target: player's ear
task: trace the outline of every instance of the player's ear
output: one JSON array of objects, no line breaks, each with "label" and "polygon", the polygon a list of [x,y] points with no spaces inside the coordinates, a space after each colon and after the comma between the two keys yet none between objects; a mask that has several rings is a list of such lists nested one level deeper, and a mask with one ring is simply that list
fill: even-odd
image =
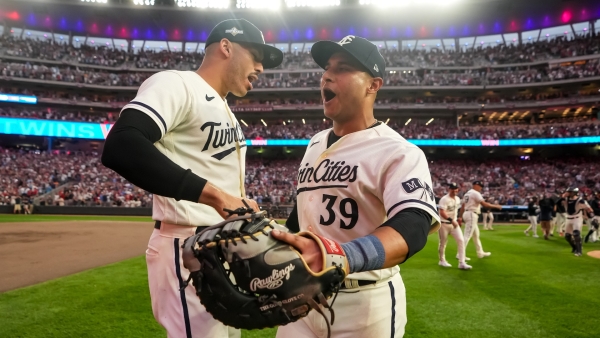
[{"label": "player's ear", "polygon": [[368,93],[372,94],[376,94],[378,91],[383,85],[383,79],[379,77],[375,77],[377,78],[371,78],[370,84],[368,89]]},{"label": "player's ear", "polygon": [[221,53],[227,58],[231,57],[233,48],[233,44],[228,39],[224,38],[220,41],[219,45]]}]

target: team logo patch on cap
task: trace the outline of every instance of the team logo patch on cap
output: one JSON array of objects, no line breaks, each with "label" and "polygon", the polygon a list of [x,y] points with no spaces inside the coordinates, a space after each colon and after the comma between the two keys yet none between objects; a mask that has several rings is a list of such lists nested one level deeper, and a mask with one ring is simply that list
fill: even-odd
[{"label": "team logo patch on cap", "polygon": [[337,43],[341,46],[351,43],[355,37],[356,36],[350,35],[349,35],[345,37],[339,42]]},{"label": "team logo patch on cap", "polygon": [[379,72],[379,69],[376,63],[374,66],[374,70],[377,72]]},{"label": "team logo patch on cap", "polygon": [[434,194],[432,189],[426,182],[422,182],[419,178],[412,178],[402,183],[402,186],[406,193],[413,193],[419,190],[423,190],[420,199],[429,197],[433,202],[434,198]]},{"label": "team logo patch on cap", "polygon": [[235,27],[232,28],[224,31],[226,32],[224,33],[229,33],[233,36],[236,36],[238,34],[243,34],[243,30],[239,30]]}]

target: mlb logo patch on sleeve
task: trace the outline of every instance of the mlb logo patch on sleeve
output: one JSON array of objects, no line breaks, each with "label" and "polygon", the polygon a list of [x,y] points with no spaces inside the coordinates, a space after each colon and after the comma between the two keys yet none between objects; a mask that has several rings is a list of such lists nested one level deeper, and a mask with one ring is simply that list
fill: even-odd
[{"label": "mlb logo patch on sleeve", "polygon": [[402,183],[402,186],[406,193],[410,194],[422,189],[423,191],[422,196],[421,194],[421,199],[422,199],[424,195],[426,198],[429,197],[429,199],[434,200],[434,196],[433,191],[430,186],[426,183],[422,182],[420,179],[416,178],[412,178]]}]

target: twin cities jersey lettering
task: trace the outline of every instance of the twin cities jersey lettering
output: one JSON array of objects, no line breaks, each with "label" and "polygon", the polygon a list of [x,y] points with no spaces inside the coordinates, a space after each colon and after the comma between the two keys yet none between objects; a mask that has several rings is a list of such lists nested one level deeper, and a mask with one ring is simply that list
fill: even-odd
[{"label": "twin cities jersey lettering", "polygon": [[477,191],[473,189],[470,189],[463,197],[463,203],[465,206],[465,211],[471,211],[476,213],[479,214],[481,213],[481,202],[485,200],[484,199],[480,192]]},{"label": "twin cities jersey lettering", "polygon": [[[450,197],[449,195],[445,195],[440,199],[439,204],[439,209],[441,210],[445,210],[447,215],[456,221],[457,217],[458,211],[460,208],[461,202],[460,204],[460,199],[458,196],[454,196],[454,198]],[[446,220],[442,220],[442,222],[449,223],[451,223],[450,222]]]},{"label": "twin cities jersey lettering", "polygon": [[[419,148],[408,142],[385,124],[381,125],[344,136],[327,149],[327,140],[331,129],[320,132],[312,138],[300,166],[297,177],[298,185],[298,217],[301,230],[309,230],[318,235],[344,243],[370,234],[389,218],[406,208],[420,208],[432,215],[432,232],[439,226],[439,219],[433,194],[430,173],[425,156]],[[389,277],[398,272],[399,267],[353,274],[348,277],[354,279],[379,280]]]},{"label": "twin cities jersey lettering", "polygon": [[[215,90],[194,71],[170,71],[158,72],[146,80],[140,87],[134,100],[125,106],[123,110],[131,108],[144,112],[154,120],[161,130],[162,138],[154,145],[164,154],[184,169],[188,169],[207,180],[218,188],[234,196],[245,196],[244,187],[246,143],[241,127],[225,102]],[[202,204],[154,195],[153,202],[153,219],[180,225],[201,226],[212,225],[224,219],[210,206]]]}]

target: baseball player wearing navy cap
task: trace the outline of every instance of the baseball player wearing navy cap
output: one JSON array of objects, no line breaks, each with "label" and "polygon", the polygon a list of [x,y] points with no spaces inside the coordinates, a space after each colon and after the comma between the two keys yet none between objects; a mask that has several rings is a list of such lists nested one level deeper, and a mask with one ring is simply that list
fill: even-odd
[{"label": "baseball player wearing navy cap", "polygon": [[458,223],[458,211],[460,208],[460,199],[457,195],[458,189],[458,185],[454,182],[449,185],[449,192],[439,200],[439,209],[441,224],[440,228],[438,232],[439,238],[439,246],[438,250],[439,254],[439,265],[445,267],[451,267],[452,265],[447,262],[445,258],[445,249],[449,233],[456,240],[458,249],[459,269],[467,270],[473,268],[465,262],[465,248],[463,235],[460,227]]},{"label": "baseball player wearing navy cap", "polygon": [[486,202],[481,194],[481,191],[483,187],[483,183],[477,179],[476,181],[472,182],[473,187],[463,196],[463,202],[461,210],[465,224],[465,229],[464,233],[465,241],[465,246],[466,248],[470,239],[472,236],[476,248],[477,256],[480,258],[486,257],[492,254],[484,251],[480,240],[480,233],[477,222],[480,214],[482,205],[487,208],[501,210],[502,206],[497,204],[493,204]]},{"label": "baseball player wearing navy cap", "polygon": [[[153,194],[153,218],[156,222],[146,253],[149,286],[153,312],[156,319],[166,330],[168,337],[239,337],[241,331],[227,327],[213,318],[201,304],[193,287],[182,287],[188,276],[182,263],[180,247],[185,239],[204,227],[220,223],[228,214],[223,210],[244,207],[244,190],[246,142],[238,121],[229,108],[225,98],[230,92],[238,97],[245,96],[264,68],[273,68],[281,63],[284,54],[276,48],[266,45],[261,31],[251,23],[243,19],[222,21],[212,30],[206,42],[205,56],[198,71],[165,71],[154,74],[141,85],[134,100],[125,105],[118,120],[107,137],[101,163],[117,172],[131,182]],[[253,200],[245,200],[257,211],[259,206]]]},{"label": "baseball player wearing navy cap", "polygon": [[[297,204],[286,224],[292,230],[311,231],[334,242],[340,243],[348,259],[350,272],[335,300],[335,322],[331,327],[331,337],[403,337],[406,320],[406,294],[398,266],[424,247],[429,233],[438,230],[439,220],[428,165],[424,153],[385,124],[374,119],[373,108],[377,93],[382,86],[385,72],[385,61],[374,44],[360,37],[349,35],[338,42],[320,41],[313,45],[311,52],[315,62],[325,70],[320,83],[325,116],[333,121],[333,128],[319,132],[310,141],[298,172]],[[327,332],[324,320],[315,310],[306,317],[278,329],[277,337],[286,338],[325,337]],[[313,271],[320,271],[323,261],[316,241],[288,233],[272,232],[274,236],[298,248]]]}]

